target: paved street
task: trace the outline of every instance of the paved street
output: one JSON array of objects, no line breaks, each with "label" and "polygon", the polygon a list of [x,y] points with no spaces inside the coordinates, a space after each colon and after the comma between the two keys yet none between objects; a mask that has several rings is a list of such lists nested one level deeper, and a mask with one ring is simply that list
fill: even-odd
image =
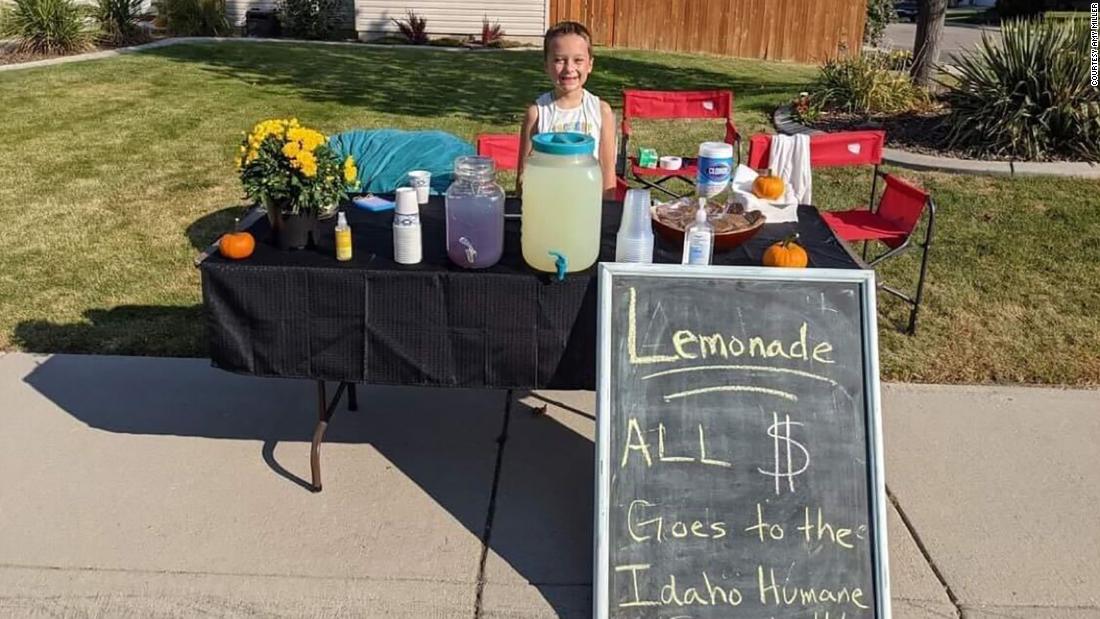
[{"label": "paved street", "polygon": [[[983,33],[999,39],[999,33],[996,27],[989,26],[945,26],[941,54],[941,62],[948,62],[948,58],[963,50],[971,49],[979,44]],[[894,23],[887,26],[885,39],[883,45],[891,48],[912,50],[914,45],[916,30],[916,25],[912,23]]]}]

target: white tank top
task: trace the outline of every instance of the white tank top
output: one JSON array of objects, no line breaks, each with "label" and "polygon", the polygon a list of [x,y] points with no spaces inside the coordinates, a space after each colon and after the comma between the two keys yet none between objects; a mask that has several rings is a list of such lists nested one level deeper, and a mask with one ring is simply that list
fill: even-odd
[{"label": "white tank top", "polygon": [[600,99],[584,89],[581,105],[575,108],[567,109],[558,108],[555,104],[553,91],[542,94],[536,101],[538,112],[538,122],[537,129],[538,133],[564,132],[575,132],[589,134],[595,141],[594,155],[598,160],[600,149],[600,134],[602,122]]}]

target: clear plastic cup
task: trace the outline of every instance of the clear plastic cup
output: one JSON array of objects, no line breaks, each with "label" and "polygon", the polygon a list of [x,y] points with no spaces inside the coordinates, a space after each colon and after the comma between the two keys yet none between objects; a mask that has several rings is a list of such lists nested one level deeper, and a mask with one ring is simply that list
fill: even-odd
[{"label": "clear plastic cup", "polygon": [[645,264],[652,263],[653,257],[653,243],[652,239],[635,240],[626,240],[618,239],[616,246],[616,262],[629,263],[641,263]]},{"label": "clear plastic cup", "polygon": [[629,189],[624,202],[622,218],[616,241],[616,262],[641,263],[652,263],[654,239],[650,211],[651,198],[649,190],[643,189]]}]

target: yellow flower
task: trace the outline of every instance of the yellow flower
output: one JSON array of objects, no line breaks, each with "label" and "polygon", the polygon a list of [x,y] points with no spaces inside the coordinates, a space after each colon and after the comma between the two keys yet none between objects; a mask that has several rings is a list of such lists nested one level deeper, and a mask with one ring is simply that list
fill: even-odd
[{"label": "yellow flower", "polygon": [[353,183],[357,178],[358,172],[353,157],[349,155],[345,160],[343,167],[343,174],[346,183]]},{"label": "yellow flower", "polygon": [[287,121],[275,119],[260,122],[255,125],[249,136],[249,142],[255,148],[265,140],[269,136],[282,137],[286,130]]},{"label": "yellow flower", "polygon": [[294,141],[285,143],[282,149],[282,153],[289,159],[294,159],[300,153],[301,147],[299,143]]},{"label": "yellow flower", "polygon": [[311,178],[315,176],[317,172],[317,162],[315,157],[312,152],[303,150],[298,153],[296,159],[291,163],[307,177]]},{"label": "yellow flower", "polygon": [[286,137],[288,141],[296,141],[300,143],[302,149],[311,152],[326,141],[325,136],[320,132],[302,127],[293,126],[286,131]]}]

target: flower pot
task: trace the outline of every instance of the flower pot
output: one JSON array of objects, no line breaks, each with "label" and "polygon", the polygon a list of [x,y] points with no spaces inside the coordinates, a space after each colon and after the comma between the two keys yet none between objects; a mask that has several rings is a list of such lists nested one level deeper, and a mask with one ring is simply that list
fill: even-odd
[{"label": "flower pot", "polygon": [[316,227],[318,217],[313,213],[287,214],[277,207],[268,211],[275,246],[282,250],[294,250],[303,249],[315,245],[318,235]]}]

